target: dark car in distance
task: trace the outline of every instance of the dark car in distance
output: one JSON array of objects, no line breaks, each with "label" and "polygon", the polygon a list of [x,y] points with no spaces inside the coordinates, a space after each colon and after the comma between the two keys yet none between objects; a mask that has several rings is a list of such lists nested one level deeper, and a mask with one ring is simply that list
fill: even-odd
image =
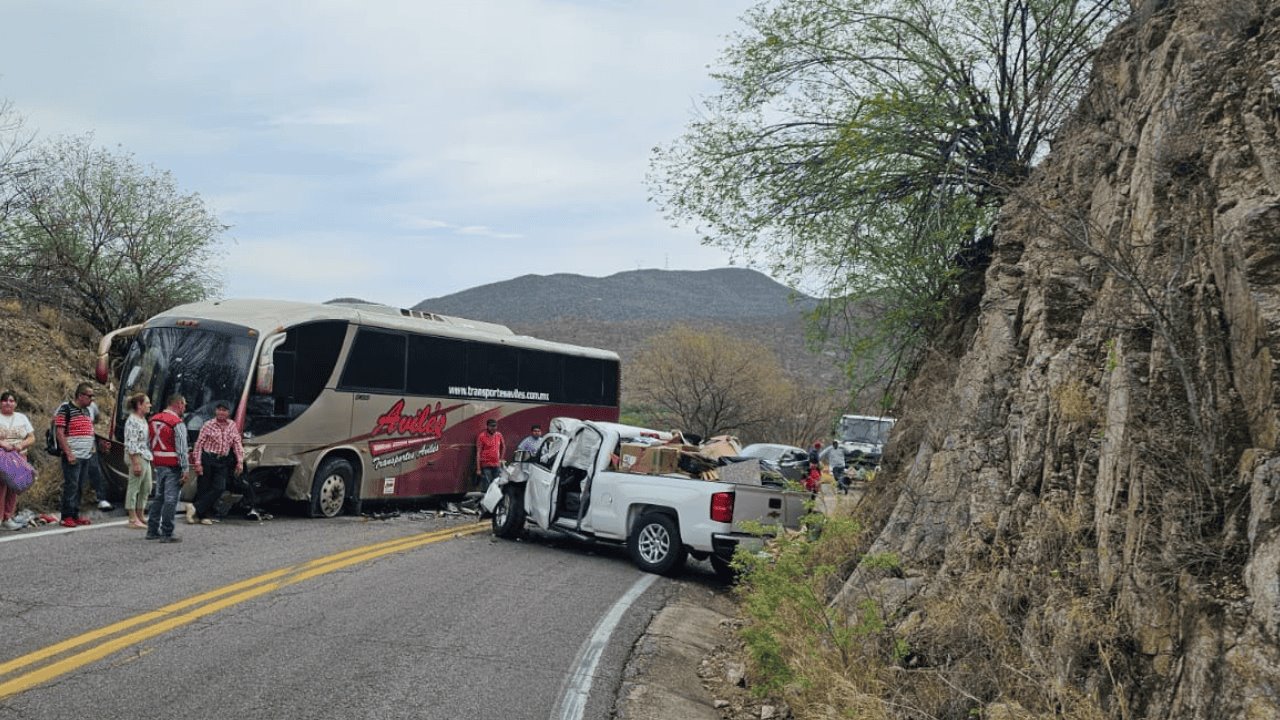
[{"label": "dark car in distance", "polygon": [[803,449],[790,445],[767,443],[756,443],[744,447],[737,457],[744,459],[758,459],[763,470],[778,474],[787,480],[802,482],[808,471],[808,453]]}]

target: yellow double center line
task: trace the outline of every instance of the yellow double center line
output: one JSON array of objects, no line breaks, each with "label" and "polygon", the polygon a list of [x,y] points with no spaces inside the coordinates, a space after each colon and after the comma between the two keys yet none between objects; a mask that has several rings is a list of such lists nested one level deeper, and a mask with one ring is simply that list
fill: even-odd
[{"label": "yellow double center line", "polygon": [[[457,536],[474,534],[488,529],[488,525],[477,524],[425,533],[373,544],[272,571],[170,604],[54,644],[0,664],[0,699],[22,692],[62,676],[126,648],[212,614],[285,587],[316,577],[387,555],[450,539]],[[79,648],[85,648],[47,664],[39,665]]]}]

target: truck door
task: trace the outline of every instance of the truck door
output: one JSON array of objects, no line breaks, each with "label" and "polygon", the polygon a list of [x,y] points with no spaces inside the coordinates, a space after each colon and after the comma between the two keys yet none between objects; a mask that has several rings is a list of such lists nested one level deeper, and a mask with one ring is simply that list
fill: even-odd
[{"label": "truck door", "polygon": [[589,426],[583,426],[573,436],[563,454],[564,458],[558,468],[550,502],[552,520],[562,517],[575,528],[580,527],[580,519],[585,515],[590,495],[591,482],[602,445],[602,436],[597,430]]},{"label": "truck door", "polygon": [[522,471],[526,473],[525,508],[528,517],[536,526],[544,529],[548,527],[551,519],[551,511],[555,497],[556,475],[568,438],[564,435],[552,433],[543,437],[535,453],[524,462]]}]

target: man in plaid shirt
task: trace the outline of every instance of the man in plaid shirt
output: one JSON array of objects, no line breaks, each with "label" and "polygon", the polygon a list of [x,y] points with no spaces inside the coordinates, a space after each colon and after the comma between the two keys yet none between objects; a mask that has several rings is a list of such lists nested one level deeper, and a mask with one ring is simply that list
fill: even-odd
[{"label": "man in plaid shirt", "polygon": [[229,416],[229,406],[224,402],[218,402],[215,407],[215,417],[204,424],[193,449],[196,473],[199,477],[197,494],[194,503],[187,506],[187,523],[212,525],[215,506],[224,492],[233,467],[236,475],[243,471],[243,451],[240,428]]}]

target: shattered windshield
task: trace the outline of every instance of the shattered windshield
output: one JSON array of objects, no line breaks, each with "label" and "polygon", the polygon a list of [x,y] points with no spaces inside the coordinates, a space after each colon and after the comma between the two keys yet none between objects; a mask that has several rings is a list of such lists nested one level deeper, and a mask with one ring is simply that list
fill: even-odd
[{"label": "shattered windshield", "polygon": [[863,443],[877,445],[882,445],[886,443],[894,420],[870,418],[858,418],[846,417],[841,419],[839,430],[841,440],[845,442]]},{"label": "shattered windshield", "polygon": [[184,419],[192,436],[213,416],[216,402],[225,401],[234,417],[251,368],[256,340],[246,329],[243,335],[192,328],[162,327],[144,330],[133,342],[122,364],[120,398],[117,404],[117,434],[121,434],[128,412],[126,398],[137,392],[145,392],[153,401],[153,412],[161,412],[171,394],[180,393],[186,398],[188,411]]}]

